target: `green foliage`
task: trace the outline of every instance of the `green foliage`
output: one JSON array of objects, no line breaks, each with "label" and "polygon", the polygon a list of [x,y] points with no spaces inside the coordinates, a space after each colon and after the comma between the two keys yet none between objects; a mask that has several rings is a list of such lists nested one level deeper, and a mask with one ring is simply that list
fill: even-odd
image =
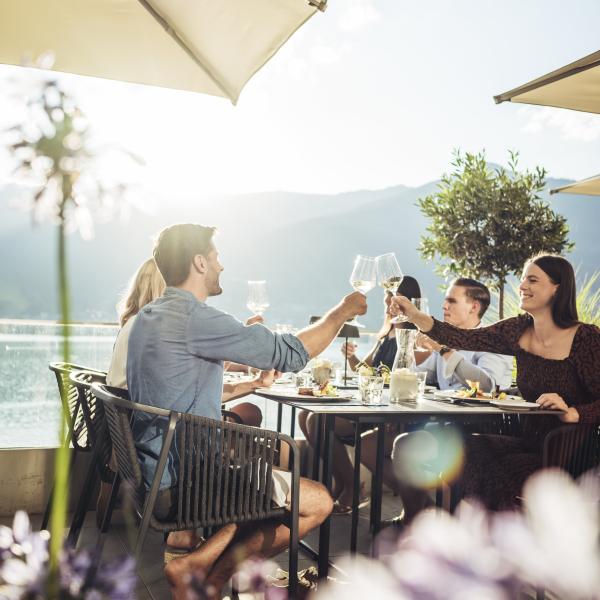
[{"label": "green foliage", "polygon": [[500,292],[500,313],[502,314],[503,289],[509,276],[520,272],[525,261],[530,257],[541,252],[561,253],[574,247],[568,240],[568,227],[565,218],[555,213],[539,196],[545,185],[545,169],[538,167],[533,171],[517,172],[518,154],[511,152],[508,167],[491,170],[486,161],[484,152],[463,155],[456,150],[452,164],[454,169],[450,175],[444,173],[438,192],[418,201],[419,208],[431,221],[419,247],[422,257],[427,260],[442,259],[435,270],[444,277],[465,276],[479,279]]}]

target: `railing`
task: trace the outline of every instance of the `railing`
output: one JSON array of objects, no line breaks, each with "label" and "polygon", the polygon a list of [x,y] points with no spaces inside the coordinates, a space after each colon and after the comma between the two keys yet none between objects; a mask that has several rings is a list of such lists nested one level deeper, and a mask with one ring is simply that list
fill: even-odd
[{"label": "railing", "polygon": [[[54,447],[58,445],[60,406],[54,374],[49,371],[48,365],[51,361],[60,360],[62,355],[61,325],[55,322],[43,321],[0,320],[0,424],[0,448],[29,447]],[[71,325],[71,354],[73,362],[105,370],[109,362],[115,337],[118,329],[116,325],[79,323]]]},{"label": "railing", "polygon": [[[49,363],[61,359],[62,351],[61,324],[51,321],[17,320],[0,319],[0,448],[33,448],[54,447],[58,445],[60,406],[55,378],[48,368]],[[72,323],[71,328],[71,360],[76,363],[102,370],[107,370],[118,328],[116,324],[92,323]],[[276,410],[272,403],[253,397],[263,410],[264,426],[274,428],[276,423]],[[343,340],[336,339],[323,356],[341,363],[342,357],[339,348]],[[373,342],[373,336],[361,331],[358,355],[364,356]]]}]

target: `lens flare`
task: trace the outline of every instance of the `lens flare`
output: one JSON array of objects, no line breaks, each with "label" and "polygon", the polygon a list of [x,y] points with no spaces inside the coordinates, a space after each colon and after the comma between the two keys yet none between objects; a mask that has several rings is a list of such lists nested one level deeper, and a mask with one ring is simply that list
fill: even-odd
[{"label": "lens flare", "polygon": [[433,489],[439,486],[441,481],[451,483],[457,478],[461,471],[464,460],[464,451],[462,437],[459,430],[451,426],[436,425],[428,427],[422,430],[408,433],[401,436],[395,441],[392,459],[396,477],[404,484],[424,489]]}]

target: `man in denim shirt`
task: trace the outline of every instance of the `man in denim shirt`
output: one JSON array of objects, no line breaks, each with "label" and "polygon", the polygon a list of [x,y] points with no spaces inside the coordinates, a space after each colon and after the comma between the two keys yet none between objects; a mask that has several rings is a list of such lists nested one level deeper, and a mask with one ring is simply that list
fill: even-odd
[{"label": "man in denim shirt", "polygon": [[[366,296],[356,292],[347,296],[320,321],[296,335],[274,333],[260,324],[245,326],[233,317],[206,304],[206,298],[222,293],[218,278],[223,270],[213,240],[214,229],[193,224],[170,226],[161,232],[154,249],[154,259],[168,287],[163,296],[146,306],[139,312],[130,335],[127,362],[127,381],[132,401],[220,420],[224,360],[232,361],[267,370],[300,371],[310,358],[319,354],[331,343],[346,320],[366,312]],[[250,526],[226,525],[197,550],[168,564],[165,571],[175,597],[185,598],[191,574],[199,572],[206,574],[206,580],[218,593],[230,578],[235,567],[237,554],[271,556],[283,550],[289,542],[289,529],[279,522],[263,521]],[[299,509],[300,513],[299,532],[301,537],[322,523],[332,510],[332,500],[326,488],[315,482],[301,478]],[[162,440],[163,421],[151,419],[135,423],[135,432],[143,473],[147,484],[152,480]],[[176,457],[172,455],[161,482],[162,496],[171,500],[170,489],[176,482]],[[169,535],[167,542],[170,546],[191,547],[195,546],[194,531]]]}]

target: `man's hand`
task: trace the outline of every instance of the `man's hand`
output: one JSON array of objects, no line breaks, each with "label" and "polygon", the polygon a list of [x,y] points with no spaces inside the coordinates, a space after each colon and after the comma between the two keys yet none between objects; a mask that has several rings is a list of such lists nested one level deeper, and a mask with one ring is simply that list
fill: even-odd
[{"label": "man's hand", "polygon": [[359,292],[354,292],[344,297],[341,303],[341,307],[347,315],[347,320],[353,318],[358,315],[364,315],[367,311],[367,307],[366,296]]},{"label": "man's hand", "polygon": [[349,359],[355,356],[356,351],[358,347],[355,343],[349,341],[347,345],[344,341],[341,347],[341,351],[345,358]]},{"label": "man's hand", "polygon": [[264,318],[260,315],[254,315],[246,320],[245,325],[249,326],[256,323],[264,323]]},{"label": "man's hand", "polygon": [[272,369],[267,371],[261,371],[257,377],[256,381],[259,387],[271,387],[276,379],[282,376],[280,372]]},{"label": "man's hand", "polygon": [[562,414],[559,415],[559,419],[563,422],[568,423],[577,423],[579,420],[579,412],[574,408],[568,406],[561,396],[555,393],[543,393],[536,401],[540,406],[540,408],[562,411]]},{"label": "man's hand", "polygon": [[416,338],[416,342],[415,345],[417,348],[435,352],[439,352],[442,346],[438,343],[433,340],[423,333],[419,333]]}]

